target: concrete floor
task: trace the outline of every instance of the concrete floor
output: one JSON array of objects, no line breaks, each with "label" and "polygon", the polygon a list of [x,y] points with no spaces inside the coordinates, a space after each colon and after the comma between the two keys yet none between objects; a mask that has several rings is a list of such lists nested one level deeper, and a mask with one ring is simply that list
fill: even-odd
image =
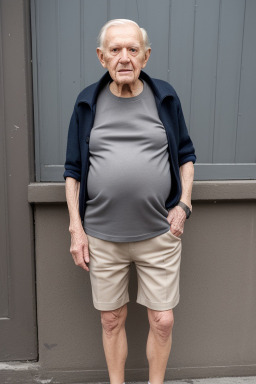
[{"label": "concrete floor", "polygon": [[215,378],[203,379],[186,380],[170,381],[165,383],[168,384],[256,384],[256,378],[255,376],[253,377],[240,377],[236,378],[232,377],[222,378]]},{"label": "concrete floor", "polygon": [[195,384],[256,384],[256,377],[242,377],[238,378],[226,378],[210,379],[190,380],[185,380],[172,382],[172,384],[180,384],[184,383]]},{"label": "concrete floor", "polygon": [[[165,381],[165,384],[256,384],[256,376],[251,376],[249,377],[233,377],[219,378],[199,379],[189,379],[183,380],[169,381]],[[141,383],[137,382],[136,384],[145,384],[146,383]],[[128,384],[134,384],[136,383],[125,383]]]}]

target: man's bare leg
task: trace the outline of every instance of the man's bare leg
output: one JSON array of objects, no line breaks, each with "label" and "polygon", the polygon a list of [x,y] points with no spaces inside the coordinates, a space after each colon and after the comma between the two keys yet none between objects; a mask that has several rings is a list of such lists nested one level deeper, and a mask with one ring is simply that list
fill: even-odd
[{"label": "man's bare leg", "polygon": [[109,373],[110,381],[111,384],[122,384],[124,381],[124,374],[125,364],[128,352],[128,348],[125,327],[125,322],[127,315],[127,305],[124,306],[115,310],[111,311],[101,311],[102,334],[104,350]]},{"label": "man's bare leg", "polygon": [[148,316],[150,328],[148,336],[147,345],[146,351],[149,364],[149,378],[150,384],[162,384],[164,380],[165,373],[168,359],[170,354],[172,341],[172,330],[174,322],[173,312],[172,310],[162,311],[155,311],[148,308]]}]

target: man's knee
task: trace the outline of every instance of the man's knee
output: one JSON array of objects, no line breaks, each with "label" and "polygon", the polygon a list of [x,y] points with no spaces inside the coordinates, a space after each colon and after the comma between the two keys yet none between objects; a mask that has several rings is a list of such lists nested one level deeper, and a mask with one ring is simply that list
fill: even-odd
[{"label": "man's knee", "polygon": [[113,311],[101,311],[101,322],[103,330],[104,331],[106,335],[110,336],[114,334],[119,332],[122,326],[124,326],[127,315],[127,305],[125,305]]},{"label": "man's knee", "polygon": [[160,340],[165,341],[170,337],[174,323],[174,317],[173,312],[172,310],[162,311],[156,311],[148,309],[148,314],[150,326],[152,330],[160,339]]}]

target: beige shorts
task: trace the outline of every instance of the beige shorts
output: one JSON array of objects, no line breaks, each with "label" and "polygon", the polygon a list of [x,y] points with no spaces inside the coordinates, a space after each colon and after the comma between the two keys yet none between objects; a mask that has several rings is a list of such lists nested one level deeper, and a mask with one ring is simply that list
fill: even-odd
[{"label": "beige shorts", "polygon": [[90,261],[89,265],[90,269],[90,276],[92,288],[93,303],[96,309],[104,311],[114,310],[129,302],[129,296],[128,291],[130,264],[134,261],[137,271],[138,285],[137,302],[151,309],[160,311],[174,308],[179,303],[179,286],[180,272],[181,250],[182,248],[181,239],[172,234],[170,230],[161,235],[145,240],[134,242],[112,242],[100,239],[87,235],[89,245]]}]

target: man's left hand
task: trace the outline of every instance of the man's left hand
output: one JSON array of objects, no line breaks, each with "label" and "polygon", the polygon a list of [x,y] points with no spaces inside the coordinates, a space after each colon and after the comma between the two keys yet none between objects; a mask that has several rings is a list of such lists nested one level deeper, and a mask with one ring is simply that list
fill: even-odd
[{"label": "man's left hand", "polygon": [[167,221],[169,222],[171,231],[174,235],[179,237],[183,234],[184,230],[184,224],[186,220],[186,214],[184,210],[179,206],[176,206],[170,210],[167,217]]}]

